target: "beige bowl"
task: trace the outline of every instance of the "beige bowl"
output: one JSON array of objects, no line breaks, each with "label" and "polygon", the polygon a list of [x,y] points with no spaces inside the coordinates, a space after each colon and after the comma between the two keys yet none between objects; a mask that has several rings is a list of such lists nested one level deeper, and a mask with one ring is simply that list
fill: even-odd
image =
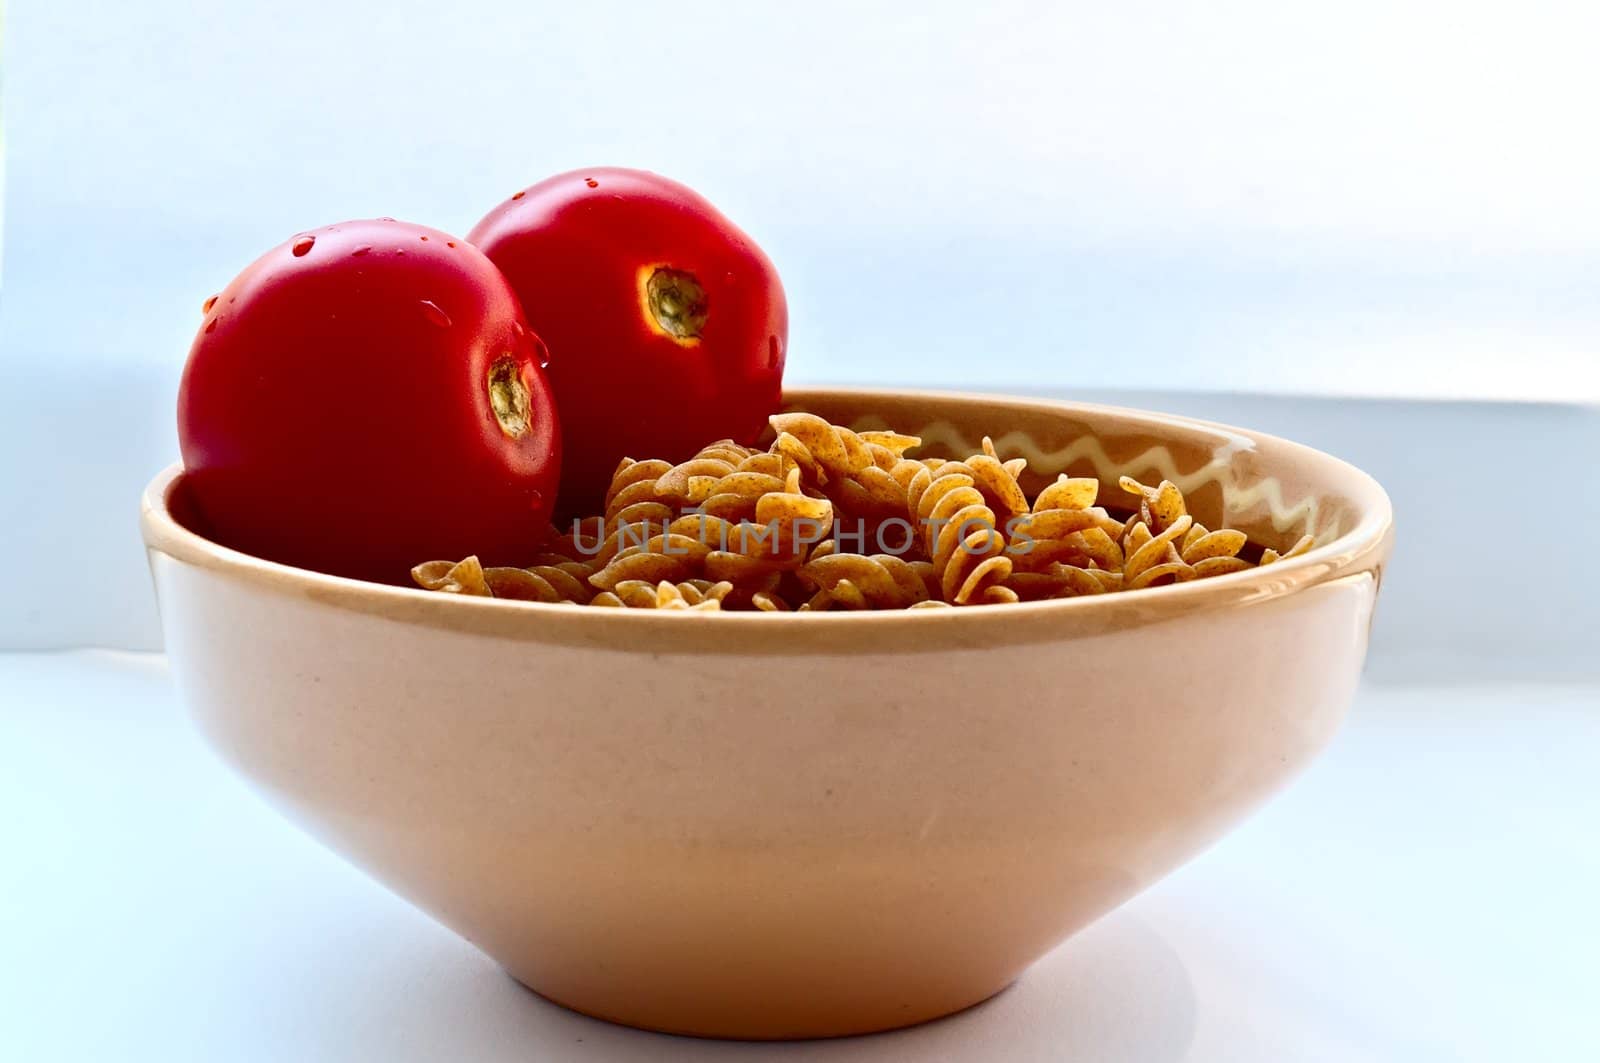
[{"label": "beige bowl", "polygon": [[144,494],[142,518],[174,673],[200,727],[217,750],[301,826],[485,950],[529,988],[580,1011],[633,1026],[744,1039],[840,1035],[907,1025],[965,1008],[1000,990],[1049,949],[1193,856],[1293,775],[1327,742],[1352,699],[1391,532],[1390,504],[1380,486],[1357,469],[1304,446],[1226,427],[1113,408],[972,396],[803,390],[790,401],[840,423],[922,432],[936,451],[972,451],[987,431],[1006,454],[1026,454],[1037,472],[1176,480],[1205,524],[1231,524],[1280,549],[1309,529],[1323,545],[1266,569],[1122,595],[960,610],[810,615],[711,614],[582,609],[440,595],[319,575],[239,554],[187,530],[178,469],[160,474]]}]

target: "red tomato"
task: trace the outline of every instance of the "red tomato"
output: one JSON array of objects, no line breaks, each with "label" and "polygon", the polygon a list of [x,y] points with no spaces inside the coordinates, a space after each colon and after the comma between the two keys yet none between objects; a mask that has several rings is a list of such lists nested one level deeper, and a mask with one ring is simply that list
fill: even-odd
[{"label": "red tomato", "polygon": [[550,348],[550,374],[566,439],[560,510],[568,516],[597,512],[613,471],[621,457],[687,459],[704,444],[725,436],[749,444],[779,406],[787,340],[787,307],[781,282],[771,262],[754,242],[696,192],[647,171],[595,167],[549,178],[494,208],[468,235],[511,280],[531,324]]},{"label": "red tomato", "polygon": [[496,267],[471,244],[430,228],[384,219],[347,222],[303,233],[262,256],[205,305],[205,318],[189,354],[177,404],[180,443],[192,500],[218,541],[257,556],[331,573],[400,583],[418,562],[477,554],[488,564],[513,564],[533,553],[549,518],[560,476],[560,431],[542,363],[544,347],[524,322],[515,295]]}]

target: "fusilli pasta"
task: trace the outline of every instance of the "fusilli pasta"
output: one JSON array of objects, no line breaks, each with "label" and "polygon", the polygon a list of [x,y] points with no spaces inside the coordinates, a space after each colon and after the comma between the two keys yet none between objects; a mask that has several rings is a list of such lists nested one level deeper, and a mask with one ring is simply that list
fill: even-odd
[{"label": "fusilli pasta", "polygon": [[927,468],[915,474],[906,491],[909,517],[923,533],[924,547],[939,581],[942,599],[957,605],[1019,600],[1016,593],[1003,585],[1013,568],[1004,537],[997,527],[995,511],[978,485],[982,478],[993,491],[997,480],[1014,482],[999,465],[974,467],[964,462],[944,462],[936,468]]},{"label": "fusilli pasta", "polygon": [[[1153,487],[1123,476],[1117,486],[1138,501],[1124,521],[1101,505],[1098,479],[1060,475],[1029,500],[1022,484],[1026,459],[1003,459],[987,436],[980,452],[959,460],[910,457],[920,438],[887,431],[854,432],[806,412],[771,417],[774,441],[764,450],[720,439],[683,462],[624,459],[616,469],[601,513],[549,534],[531,553],[526,567],[484,567],[477,557],[426,562],[413,569],[415,583],[429,591],[533,602],[672,611],[739,610],[769,612],[941,608],[1105,594],[1225,575],[1299,556],[1315,545],[1308,535],[1283,552],[1264,548],[1255,562],[1243,531],[1206,528],[1189,513],[1182,491],[1166,480]],[[904,533],[886,544],[885,531],[898,522]]]}]

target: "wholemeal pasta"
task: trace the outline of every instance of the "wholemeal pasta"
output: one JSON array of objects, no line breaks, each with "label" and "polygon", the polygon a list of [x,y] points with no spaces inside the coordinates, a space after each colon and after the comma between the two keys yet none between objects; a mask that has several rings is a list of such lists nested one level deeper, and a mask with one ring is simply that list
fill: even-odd
[{"label": "wholemeal pasta", "polygon": [[801,471],[808,486],[818,487],[835,478],[845,477],[875,465],[875,459],[867,441],[854,431],[834,425],[813,414],[797,412],[775,415],[769,420],[776,436],[771,452],[781,455]]},{"label": "wholemeal pasta", "polygon": [[866,555],[840,552],[820,547],[798,572],[799,578],[816,591],[806,603],[812,608],[871,609],[901,609],[933,601],[940,601],[937,572],[931,562],[907,559],[889,554]]},{"label": "wholemeal pasta", "polygon": [[477,557],[423,562],[411,573],[418,586],[435,592],[529,602],[664,611],[828,612],[966,607],[1128,592],[1241,572],[1303,554],[1315,544],[1305,535],[1286,550],[1254,550],[1243,531],[1207,528],[1190,513],[1182,491],[1169,480],[1150,485],[1124,475],[1106,500],[1098,479],[1059,475],[1028,498],[1026,459],[1004,458],[986,436],[979,452],[959,459],[917,457],[920,438],[889,431],[853,431],[806,412],[771,417],[771,444],[756,448],[725,439],[712,442],[684,462],[626,458],[617,466],[600,512],[533,544],[524,567],[484,566]]},{"label": "wholemeal pasta", "polygon": [[674,583],[665,580],[652,584],[647,580],[622,580],[610,589],[596,594],[589,604],[600,606],[670,610],[720,611],[725,596],[733,589],[731,584],[697,579]]},{"label": "wholemeal pasta", "polygon": [[949,462],[918,472],[906,489],[908,514],[922,533],[924,546],[940,586],[942,600],[958,605],[1019,600],[1017,595],[1003,584],[1012,573],[1013,563],[1004,536],[1000,533],[996,512],[979,484],[985,483],[992,498],[998,482],[1003,487],[1015,487],[1015,480],[989,467],[960,462]]}]

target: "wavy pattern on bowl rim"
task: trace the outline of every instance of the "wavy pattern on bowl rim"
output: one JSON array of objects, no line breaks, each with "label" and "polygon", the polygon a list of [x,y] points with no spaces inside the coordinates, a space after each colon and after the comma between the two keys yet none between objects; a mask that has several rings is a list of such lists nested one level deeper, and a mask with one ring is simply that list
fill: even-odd
[{"label": "wavy pattern on bowl rim", "polygon": [[[1017,430],[990,437],[1001,455],[1026,457],[1032,471],[1051,478],[1080,462],[1088,462],[1102,482],[1114,483],[1123,475],[1149,476],[1151,469],[1189,495],[1206,485],[1215,484],[1221,489],[1225,514],[1231,517],[1263,504],[1274,529],[1280,533],[1311,531],[1320,541],[1337,537],[1343,530],[1335,518],[1324,528],[1318,498],[1309,495],[1292,502],[1284,497],[1283,483],[1275,477],[1262,477],[1251,483],[1241,483],[1234,455],[1249,447],[1248,441],[1216,447],[1209,462],[1193,470],[1182,470],[1168,445],[1155,444],[1125,462],[1113,459],[1098,436],[1084,433],[1059,449],[1046,450],[1027,432]],[[955,454],[972,454],[981,451],[981,436],[970,440],[954,422],[943,419],[926,423],[911,433],[922,438],[924,446],[941,447]],[[854,419],[848,426],[852,431],[905,430],[873,414]]]}]

